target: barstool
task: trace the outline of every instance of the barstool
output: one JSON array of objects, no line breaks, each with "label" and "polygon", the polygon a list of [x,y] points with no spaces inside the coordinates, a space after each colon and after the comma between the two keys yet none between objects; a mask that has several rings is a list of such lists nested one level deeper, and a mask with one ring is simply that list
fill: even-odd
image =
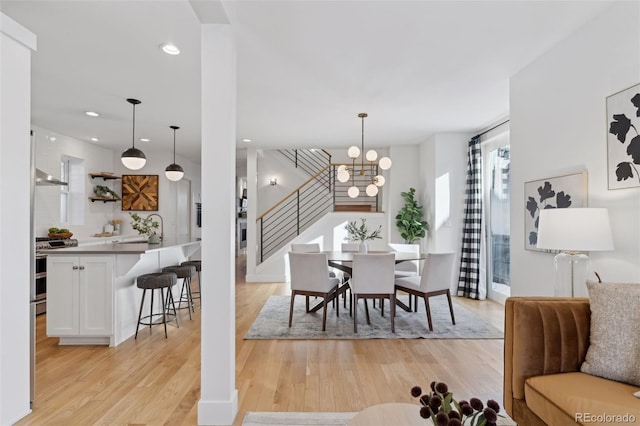
[{"label": "barstool", "polygon": [[[181,266],[177,265],[175,266],[168,266],[163,268],[161,272],[172,272],[176,274],[179,279],[183,279],[183,283],[178,304],[178,309],[188,309],[190,319],[192,319],[192,310],[195,311],[190,285],[191,277],[196,274],[196,267],[191,265]],[[183,301],[188,303],[186,307],[181,306]]]},{"label": "barstool", "polygon": [[180,265],[183,266],[194,266],[196,269],[198,276],[198,291],[192,291],[192,295],[194,299],[199,299],[201,298],[200,294],[201,284],[200,274],[201,268],[201,261],[199,260],[195,260],[191,261],[186,261],[181,263]]},{"label": "barstool", "polygon": [[[149,329],[151,334],[151,327],[154,323],[153,318],[162,316],[162,322],[164,325],[165,338],[169,337],[167,336],[167,315],[173,315],[177,326],[179,327],[176,308],[172,294],[171,287],[177,283],[177,274],[170,272],[153,273],[142,275],[137,277],[137,287],[143,290],[135,336],[134,339],[137,339],[139,325],[149,325]],[[160,290],[161,294],[162,308],[162,313],[153,313],[154,294],[154,290]],[[143,317],[142,314],[147,290],[151,290],[151,298],[149,314]],[[169,308],[169,299],[173,307],[173,314],[167,312]],[[167,287],[167,295],[165,300],[164,291]],[[146,319],[149,321],[144,322]]]}]

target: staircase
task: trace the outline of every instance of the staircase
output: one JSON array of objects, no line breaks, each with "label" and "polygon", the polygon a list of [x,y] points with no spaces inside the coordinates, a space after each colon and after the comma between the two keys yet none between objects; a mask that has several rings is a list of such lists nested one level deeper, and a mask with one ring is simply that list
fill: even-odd
[{"label": "staircase", "polygon": [[[331,163],[331,155],[323,150],[278,150],[297,167],[309,174],[310,178],[257,218],[257,242],[259,249],[257,260],[261,263],[329,212],[336,211],[379,212],[380,196],[368,197],[365,192],[367,186],[378,172],[377,167],[372,168],[366,167],[364,173],[352,173],[352,179],[343,184],[336,179],[337,169],[341,164]],[[361,194],[356,198],[349,198],[347,191],[353,184],[359,188]],[[355,166],[357,172],[361,167]]]}]

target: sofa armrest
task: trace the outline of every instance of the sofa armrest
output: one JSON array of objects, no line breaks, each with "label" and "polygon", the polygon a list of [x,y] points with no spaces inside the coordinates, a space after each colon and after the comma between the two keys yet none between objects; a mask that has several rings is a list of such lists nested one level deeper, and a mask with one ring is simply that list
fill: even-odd
[{"label": "sofa armrest", "polygon": [[512,415],[514,400],[525,400],[524,388],[525,382],[529,377],[550,374],[579,371],[588,349],[590,329],[590,316],[589,299],[585,298],[519,297],[512,297],[507,299],[505,306],[504,371],[504,404],[507,412]]}]

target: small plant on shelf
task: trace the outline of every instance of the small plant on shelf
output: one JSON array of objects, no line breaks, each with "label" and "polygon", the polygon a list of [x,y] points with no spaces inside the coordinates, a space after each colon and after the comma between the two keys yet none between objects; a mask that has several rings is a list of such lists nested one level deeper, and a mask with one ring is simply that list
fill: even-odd
[{"label": "small plant on shelf", "polygon": [[94,189],[94,193],[95,193],[97,197],[104,198],[113,198],[121,201],[121,197],[115,192],[108,187],[103,185],[96,185]]},{"label": "small plant on shelf", "polygon": [[156,235],[160,225],[158,221],[154,221],[151,217],[143,218],[136,213],[129,213],[132,220],[131,225],[134,230],[138,231],[139,235],[146,235],[150,237],[153,235]]}]

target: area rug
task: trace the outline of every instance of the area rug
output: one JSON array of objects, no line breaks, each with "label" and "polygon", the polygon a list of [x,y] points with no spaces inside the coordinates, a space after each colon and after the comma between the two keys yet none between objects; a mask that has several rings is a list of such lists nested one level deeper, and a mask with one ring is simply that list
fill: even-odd
[{"label": "area rug", "polygon": [[[454,302],[454,310],[456,325],[452,325],[446,297],[437,297],[430,299],[433,325],[433,330],[429,332],[423,303],[419,303],[418,312],[407,312],[399,308],[396,309],[395,333],[390,332],[389,303],[386,300],[385,317],[381,316],[378,303],[374,310],[370,299],[369,306],[371,325],[366,324],[364,304],[360,301],[358,315],[358,333],[353,333],[353,318],[349,316],[348,310],[340,306],[340,317],[337,317],[333,307],[328,307],[326,331],[322,332],[322,309],[314,313],[305,313],[305,304],[304,297],[298,296],[295,303],[292,328],[288,328],[288,321],[290,296],[277,295],[269,298],[244,338],[249,339],[396,339],[400,338],[413,339],[420,338],[451,339],[503,339],[503,332],[469,310]],[[408,303],[407,296],[399,299]]]},{"label": "area rug", "polygon": [[[287,426],[306,426],[310,425],[317,426],[324,426],[347,425],[350,419],[358,413],[354,412],[247,412],[243,420],[242,426],[266,426],[270,425]],[[515,422],[508,418],[499,418],[497,424],[501,426],[516,426]],[[425,419],[425,426],[429,424]]]}]

